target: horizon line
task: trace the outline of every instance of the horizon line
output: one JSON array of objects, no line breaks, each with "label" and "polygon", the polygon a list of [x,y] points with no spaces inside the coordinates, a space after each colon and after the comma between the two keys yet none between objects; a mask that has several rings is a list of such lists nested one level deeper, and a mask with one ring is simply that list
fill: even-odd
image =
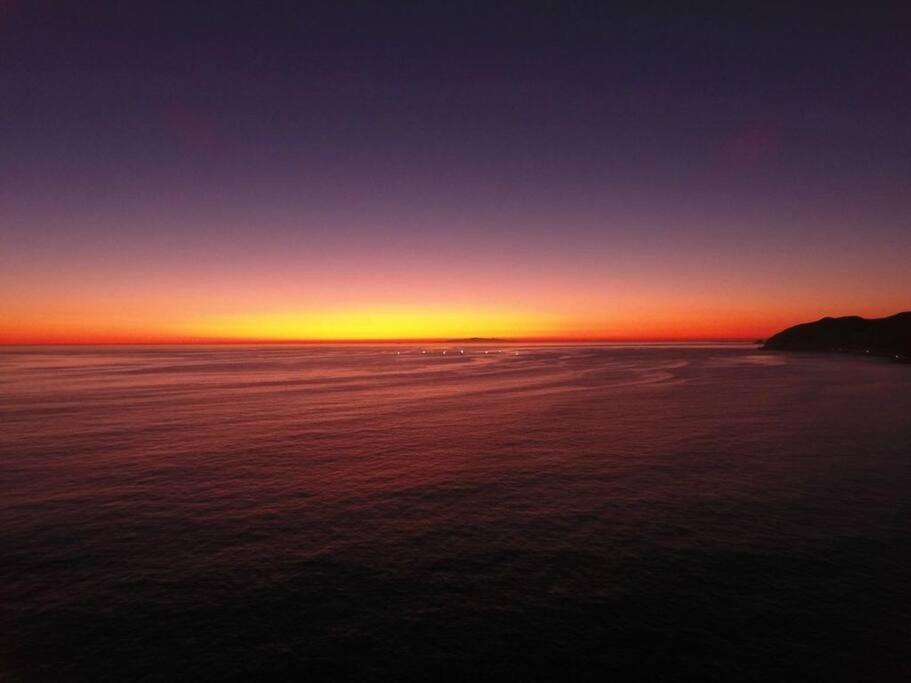
[{"label": "horizon line", "polygon": [[61,340],[28,340],[0,341],[0,347],[31,346],[196,346],[213,345],[226,346],[253,345],[329,345],[428,344],[457,343],[478,345],[489,344],[559,343],[756,343],[763,340],[753,336],[745,337],[722,336],[718,337],[585,337],[579,336],[538,337],[456,338],[407,338],[269,339],[258,338],[242,339],[206,338],[165,339]]}]

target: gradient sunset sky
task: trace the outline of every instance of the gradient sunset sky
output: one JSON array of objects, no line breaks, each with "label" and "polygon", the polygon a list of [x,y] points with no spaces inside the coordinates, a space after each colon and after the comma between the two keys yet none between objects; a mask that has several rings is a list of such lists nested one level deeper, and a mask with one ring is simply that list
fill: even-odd
[{"label": "gradient sunset sky", "polygon": [[764,337],[788,325],[829,315],[886,315],[911,308],[911,16],[907,3],[870,3],[822,12],[810,3],[724,3],[692,14],[670,4],[543,2],[380,3],[376,2],[58,2],[2,0],[0,18],[0,343],[284,339],[440,338],[474,336],[630,339]]}]

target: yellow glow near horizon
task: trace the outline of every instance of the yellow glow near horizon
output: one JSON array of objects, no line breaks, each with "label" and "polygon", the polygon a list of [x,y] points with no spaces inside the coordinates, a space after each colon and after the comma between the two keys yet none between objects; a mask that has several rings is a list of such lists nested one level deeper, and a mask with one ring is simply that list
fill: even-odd
[{"label": "yellow glow near horizon", "polygon": [[180,334],[217,339],[320,340],[351,340],[427,338],[531,336],[555,334],[560,328],[559,323],[554,317],[513,311],[442,309],[364,309],[352,311],[335,310],[306,313],[256,313],[214,317],[192,323],[179,329]]}]

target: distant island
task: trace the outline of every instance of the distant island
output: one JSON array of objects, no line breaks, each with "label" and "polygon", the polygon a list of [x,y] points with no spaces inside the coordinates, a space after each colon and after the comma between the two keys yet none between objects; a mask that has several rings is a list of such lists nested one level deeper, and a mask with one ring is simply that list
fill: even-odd
[{"label": "distant island", "polygon": [[499,343],[503,341],[502,339],[496,338],[470,337],[472,338],[464,338],[450,339],[446,342],[453,343]]},{"label": "distant island", "polygon": [[907,362],[911,361],[911,312],[903,312],[892,316],[878,319],[867,319],[857,316],[837,317],[826,317],[814,322],[800,324],[786,329],[774,335],[765,341],[763,348],[771,350],[857,353],[880,356],[888,356],[894,359]]}]

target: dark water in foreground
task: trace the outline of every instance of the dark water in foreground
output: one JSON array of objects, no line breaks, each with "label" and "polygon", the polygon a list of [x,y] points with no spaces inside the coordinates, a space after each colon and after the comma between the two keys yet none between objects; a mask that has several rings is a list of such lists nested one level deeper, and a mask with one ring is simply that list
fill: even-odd
[{"label": "dark water in foreground", "polygon": [[253,674],[334,680],[544,679],[733,680],[911,680],[911,368],[863,358],[760,354],[748,347],[524,347],[497,354],[492,346],[420,353],[412,347],[18,348],[0,352],[0,680],[252,678]]}]

